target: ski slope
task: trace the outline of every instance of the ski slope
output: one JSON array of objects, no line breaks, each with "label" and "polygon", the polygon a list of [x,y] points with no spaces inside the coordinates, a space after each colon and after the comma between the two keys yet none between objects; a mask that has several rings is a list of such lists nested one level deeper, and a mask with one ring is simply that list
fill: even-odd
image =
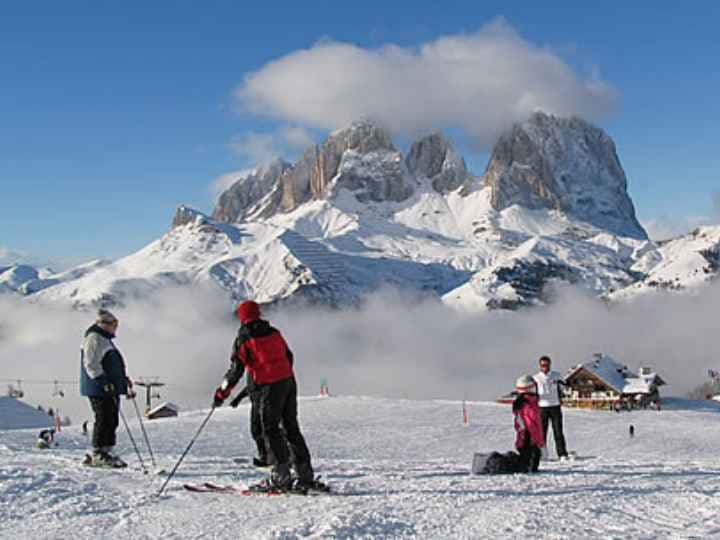
[{"label": "ski slope", "polygon": [[[317,471],[334,487],[336,495],[313,497],[291,496],[272,497],[190,493],[181,488],[183,482],[251,483],[262,477],[258,472],[233,463],[232,457],[251,457],[253,447],[248,430],[248,407],[218,409],[162,498],[154,497],[164,478],[144,475],[137,470],[101,471],[78,465],[87,444],[78,428],[64,430],[60,448],[50,451],[33,450],[35,430],[0,432],[0,537],[5,538],[339,538],[374,537],[467,538],[593,538],[720,537],[720,405],[677,401],[663,410],[626,413],[565,411],[568,445],[580,455],[576,463],[543,462],[538,475],[474,476],[469,474],[473,451],[509,450],[513,440],[509,407],[490,403],[470,403],[470,425],[463,426],[460,402],[414,401],[356,397],[304,398],[300,403],[301,420]],[[147,424],[161,466],[170,469],[208,412],[195,411]],[[133,468],[137,463],[126,435],[121,432],[120,449]],[[636,436],[630,440],[627,427],[634,423]],[[140,441],[138,425],[130,423]],[[132,409],[125,404],[128,419]]]}]

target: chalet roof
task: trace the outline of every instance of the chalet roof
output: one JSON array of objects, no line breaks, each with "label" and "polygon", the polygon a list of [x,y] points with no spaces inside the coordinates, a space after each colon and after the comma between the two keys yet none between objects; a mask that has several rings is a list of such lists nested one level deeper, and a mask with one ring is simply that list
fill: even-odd
[{"label": "chalet roof", "polygon": [[163,402],[157,406],[147,412],[147,416],[151,416],[159,412],[164,409],[167,409],[177,413],[179,412],[180,408],[176,405],[170,402]]},{"label": "chalet roof", "polygon": [[579,365],[574,368],[565,376],[565,380],[567,380],[580,371],[585,370],[598,378],[618,393],[623,394],[633,394],[650,393],[653,386],[661,386],[667,383],[656,373],[645,373],[641,375],[637,375],[629,371],[626,365],[621,364],[608,355],[596,355],[592,361]]},{"label": "chalet roof", "polygon": [[603,356],[594,358],[592,361],[581,364],[572,369],[565,377],[566,381],[578,372],[582,370],[587,371],[600,379],[617,392],[622,393],[626,383],[627,368],[610,357],[603,354]]}]

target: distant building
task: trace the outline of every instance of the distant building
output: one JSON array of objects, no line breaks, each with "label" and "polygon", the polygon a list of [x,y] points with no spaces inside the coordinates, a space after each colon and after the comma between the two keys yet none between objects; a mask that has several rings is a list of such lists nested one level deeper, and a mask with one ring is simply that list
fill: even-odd
[{"label": "distant building", "polygon": [[163,418],[174,417],[178,416],[179,408],[176,404],[165,402],[146,412],[145,415],[148,419],[156,419]]},{"label": "distant building", "polygon": [[609,356],[597,352],[591,361],[574,367],[564,377],[566,385],[563,398],[563,405],[573,407],[597,409],[644,408],[651,406],[659,408],[660,404],[659,388],[667,383],[649,367],[641,367],[636,374]]}]

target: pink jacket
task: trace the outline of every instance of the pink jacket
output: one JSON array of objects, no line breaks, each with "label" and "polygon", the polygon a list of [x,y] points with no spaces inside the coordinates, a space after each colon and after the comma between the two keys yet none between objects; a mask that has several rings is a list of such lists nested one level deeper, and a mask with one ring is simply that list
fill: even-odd
[{"label": "pink jacket", "polygon": [[518,450],[524,447],[526,439],[526,435],[528,435],[531,443],[540,448],[545,447],[540,411],[538,403],[538,397],[533,394],[523,394],[518,397],[513,405],[514,421],[514,426],[517,434],[515,446]]}]

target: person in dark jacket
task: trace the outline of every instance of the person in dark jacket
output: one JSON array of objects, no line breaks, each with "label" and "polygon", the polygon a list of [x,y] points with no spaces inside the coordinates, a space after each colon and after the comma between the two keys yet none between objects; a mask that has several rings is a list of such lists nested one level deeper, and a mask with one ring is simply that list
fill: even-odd
[{"label": "person in dark jacket", "polygon": [[294,457],[298,489],[314,488],[315,481],[310,454],[300,429],[297,417],[297,387],[293,367],[293,355],[281,333],[261,317],[259,305],[253,301],[246,301],[239,305],[236,313],[242,324],[234,343],[230,361],[231,365],[221,384],[214,393],[213,407],[221,406],[247,369],[254,383],[254,394],[257,400],[263,439],[268,453],[268,460],[273,463],[271,475],[264,483],[254,487],[260,490],[272,490],[285,491],[294,486],[289,464],[291,453]]},{"label": "person in dark jacket", "polygon": [[116,440],[116,431],[119,424],[119,396],[128,394],[133,385],[127,375],[124,359],[112,341],[116,334],[119,321],[109,310],[99,309],[95,323],[86,331],[81,351],[80,388],[82,395],[88,397],[95,417],[92,436],[92,447],[91,464],[96,466],[121,467],[126,465],[123,461],[112,453]]},{"label": "person in dark jacket", "polygon": [[249,397],[251,402],[250,417],[250,427],[251,435],[257,447],[258,456],[253,458],[253,465],[260,468],[266,468],[269,464],[268,455],[263,435],[260,411],[260,406],[255,384],[248,370],[246,378],[246,385],[231,403],[231,407],[237,407],[242,400]]}]

